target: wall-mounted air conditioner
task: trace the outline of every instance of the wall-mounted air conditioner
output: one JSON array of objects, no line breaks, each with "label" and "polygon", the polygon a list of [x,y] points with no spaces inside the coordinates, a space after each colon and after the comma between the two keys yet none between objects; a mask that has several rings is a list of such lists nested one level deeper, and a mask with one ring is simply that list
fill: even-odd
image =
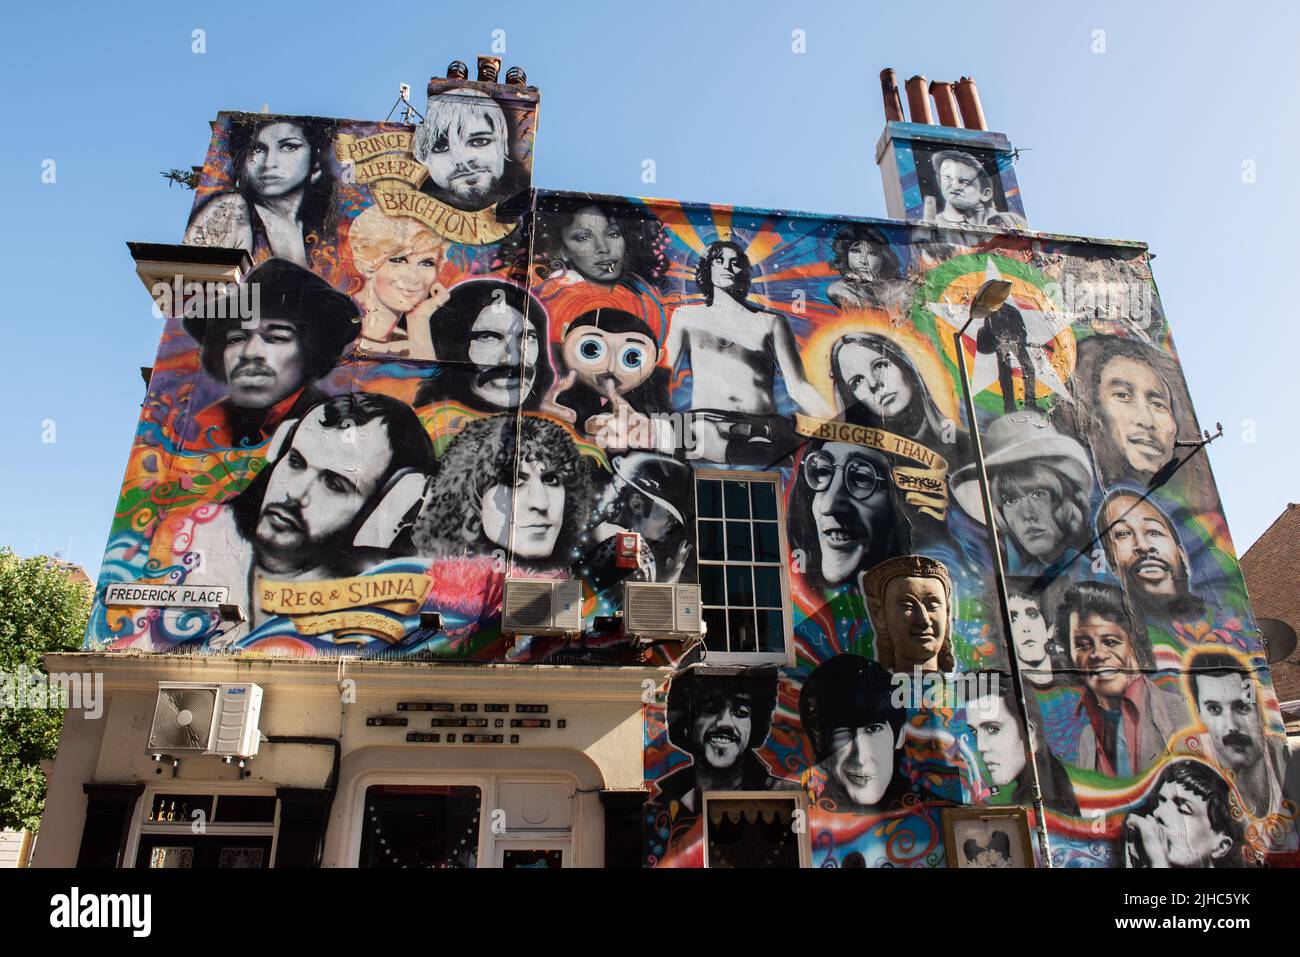
[{"label": "wall-mounted air conditioner", "polygon": [[260,744],[259,721],[263,692],[260,686],[250,683],[235,684],[163,683],[159,686],[148,746],[151,752],[182,752],[246,758],[256,755]]},{"label": "wall-mounted air conditioner", "polygon": [[701,633],[700,585],[691,584],[629,583],[625,583],[623,624],[626,635],[638,638],[653,638],[696,635]]},{"label": "wall-mounted air conditioner", "polygon": [[580,633],[582,629],[581,598],[581,584],[578,580],[506,579],[504,588],[502,631],[514,635],[559,635]]}]

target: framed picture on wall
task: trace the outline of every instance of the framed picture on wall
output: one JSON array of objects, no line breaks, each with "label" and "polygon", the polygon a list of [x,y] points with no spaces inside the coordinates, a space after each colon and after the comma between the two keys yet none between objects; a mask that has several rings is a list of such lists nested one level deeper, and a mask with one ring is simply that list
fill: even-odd
[{"label": "framed picture on wall", "polygon": [[947,864],[949,868],[1016,868],[1033,867],[1035,863],[1031,844],[1027,808],[1007,807],[945,808],[942,813]]}]

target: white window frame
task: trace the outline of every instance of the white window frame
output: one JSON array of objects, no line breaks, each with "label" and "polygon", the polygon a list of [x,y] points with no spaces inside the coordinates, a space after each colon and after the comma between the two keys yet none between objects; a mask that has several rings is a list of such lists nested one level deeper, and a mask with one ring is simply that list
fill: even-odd
[{"label": "white window frame", "polygon": [[701,815],[703,826],[702,844],[704,865],[706,869],[710,866],[708,859],[710,819],[708,815],[710,801],[719,800],[787,801],[793,803],[796,815],[802,812],[803,826],[802,831],[796,831],[796,843],[798,851],[798,866],[802,869],[810,868],[812,864],[807,794],[801,791],[791,790],[766,790],[762,791],[712,791],[704,793]]},{"label": "white window frame", "polygon": [[208,796],[216,795],[218,805],[221,797],[268,797],[277,799],[273,821],[265,824],[232,823],[228,824],[205,822],[202,837],[272,837],[267,868],[274,868],[278,846],[281,806],[275,790],[264,788],[249,789],[234,787],[221,787],[220,782],[208,781],[169,786],[166,782],[146,788],[138,801],[128,841],[129,856],[124,857],[123,867],[136,868],[142,835],[175,834],[183,837],[192,835],[191,826],[195,821],[150,822],[146,820],[155,798],[160,794]]},{"label": "white window frame", "polygon": [[[707,565],[725,567],[724,563],[702,560],[699,537],[699,481],[704,480],[762,482],[773,485],[776,503],[779,560],[776,564],[780,578],[782,623],[784,650],[780,652],[724,652],[709,650],[702,664],[706,669],[709,665],[728,666],[773,664],[794,667],[790,574],[785,557],[788,553],[786,529],[786,517],[783,500],[783,477],[781,472],[713,469],[694,469],[692,491],[695,510],[693,534],[696,554],[697,582],[701,579],[700,569]],[[751,562],[749,567],[772,567],[765,563]],[[706,603],[701,588],[701,618]],[[725,544],[725,521],[724,517],[724,540]]]}]

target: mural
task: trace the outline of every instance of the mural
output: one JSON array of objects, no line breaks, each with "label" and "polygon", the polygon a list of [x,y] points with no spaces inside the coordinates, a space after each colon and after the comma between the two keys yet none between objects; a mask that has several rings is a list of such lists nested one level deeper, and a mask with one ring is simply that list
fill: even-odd
[{"label": "mural", "polygon": [[[1064,866],[1239,866],[1296,855],[1295,808],[1282,799],[1282,720],[1211,474],[1202,454],[1170,473],[1164,466],[1199,430],[1142,248],[1049,236],[962,231],[963,224],[1012,225],[1001,198],[959,154],[927,156],[937,189],[934,223],[914,225],[532,190],[530,183],[536,92],[493,84],[436,80],[420,125],[229,113],[218,117],[185,242],[246,248],[257,265],[240,289],[218,290],[167,321],[115,515],[86,648],[113,651],[448,658],[477,661],[643,663],[643,653],[618,632],[592,630],[583,641],[503,636],[500,618],[505,577],[579,578],[587,624],[620,611],[622,581],[701,584],[712,652],[741,656],[678,671],[645,709],[645,862],[655,866],[700,866],[707,838],[704,792],[742,791],[802,802],[814,866],[943,866],[945,806],[1028,804],[1034,769],[1043,788],[1053,863]],[[107,586],[131,582],[223,587],[248,620],[236,623],[215,609],[108,605]],[[1011,282],[1009,303],[966,335],[977,421],[966,418],[953,339],[976,289],[990,277]],[[1002,634],[972,445],[979,429],[1010,586],[1011,637]],[[641,535],[636,562],[618,561],[618,536]],[[1026,713],[1009,693],[1013,666],[1025,677]],[[1194,810],[1195,826],[1173,822],[1171,805]],[[439,612],[442,628],[421,629],[421,611]]]}]

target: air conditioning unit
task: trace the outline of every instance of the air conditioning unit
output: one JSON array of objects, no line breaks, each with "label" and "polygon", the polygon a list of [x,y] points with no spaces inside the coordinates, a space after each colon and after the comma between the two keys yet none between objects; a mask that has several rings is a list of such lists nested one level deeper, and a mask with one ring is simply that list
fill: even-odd
[{"label": "air conditioning unit", "polygon": [[581,596],[581,583],[576,580],[506,579],[504,586],[502,629],[506,634],[523,635],[559,635],[580,633],[582,629]]},{"label": "air conditioning unit", "polygon": [[628,583],[624,585],[624,632],[630,636],[638,638],[680,637],[702,634],[700,585],[692,584]]},{"label": "air conditioning unit", "polygon": [[153,752],[192,752],[200,754],[247,758],[256,755],[260,744],[259,719],[263,692],[260,686],[251,683],[235,684],[170,683],[160,684],[149,739],[149,750]]}]

